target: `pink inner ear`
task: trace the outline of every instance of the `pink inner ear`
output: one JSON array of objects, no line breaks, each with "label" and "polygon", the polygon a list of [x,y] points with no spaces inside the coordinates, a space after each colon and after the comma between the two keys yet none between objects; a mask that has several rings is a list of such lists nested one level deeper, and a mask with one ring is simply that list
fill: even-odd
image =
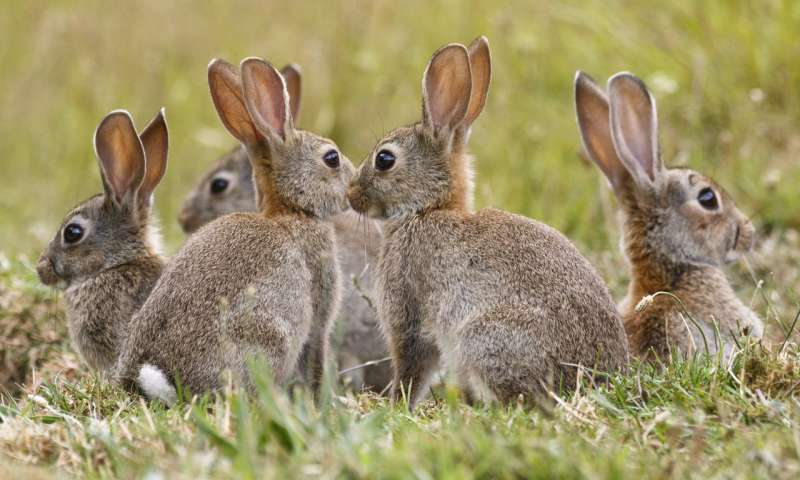
[{"label": "pink inner ear", "polygon": [[144,151],[132,123],[127,115],[119,114],[113,114],[102,122],[95,138],[97,153],[103,169],[103,174],[115,198],[118,202],[123,200],[126,195],[133,193],[133,189],[138,187],[142,180],[144,173]]},{"label": "pink inner ear", "polygon": [[627,174],[625,168],[618,159],[611,135],[609,104],[604,92],[600,90],[589,76],[581,73],[576,79],[575,88],[575,99],[579,128],[584,145],[589,155],[610,181],[614,189],[618,189],[622,184]]},{"label": "pink inner ear", "polygon": [[258,60],[246,60],[242,67],[245,98],[246,105],[254,122],[259,129],[271,131],[282,139],[286,139],[287,111],[287,95],[284,82],[279,72],[265,62]]},{"label": "pink inner ear", "polygon": [[470,46],[468,50],[472,78],[471,81],[471,95],[468,108],[467,116],[465,119],[465,127],[469,127],[477,118],[483,110],[487,98],[489,86],[491,79],[491,57],[487,40],[483,37],[478,37]]},{"label": "pink inner ear", "polygon": [[144,179],[140,187],[139,192],[140,200],[148,200],[163,176],[165,172],[168,152],[168,131],[165,119],[162,110],[144,130],[140,136],[141,141],[145,152],[145,168]]},{"label": "pink inner ear", "polygon": [[425,102],[428,116],[435,128],[445,128],[455,129],[464,119],[469,103],[471,87],[471,74],[466,49],[460,47],[446,47],[436,55],[429,65],[425,79]]},{"label": "pink inner ear", "polygon": [[290,108],[293,123],[298,122],[302,91],[302,80],[299,68],[294,65],[288,65],[281,70],[281,74],[284,78],[289,96]]},{"label": "pink inner ear", "polygon": [[244,103],[241,78],[233,66],[222,60],[216,60],[210,65],[208,75],[209,85],[213,102],[221,121],[229,132],[242,143],[249,144],[258,143],[261,139],[261,135],[257,133]]},{"label": "pink inner ear", "polygon": [[652,146],[649,140],[650,134],[646,113],[642,111],[642,105],[634,105],[629,109],[623,110],[621,118],[621,123],[625,137],[626,144],[634,156],[642,166],[650,178],[653,179],[653,167],[651,159],[652,155]]},{"label": "pink inner ear", "polygon": [[[613,92],[612,103],[619,128],[617,135],[617,140],[621,140],[632,158],[627,161],[635,163],[628,168],[634,167],[651,181],[655,181],[658,173],[659,165],[657,146],[657,133],[655,104],[643,84],[638,79],[623,76],[613,80]],[[625,152],[620,152],[623,157]]]},{"label": "pink inner ear", "polygon": [[[285,109],[282,97],[282,86],[271,85],[263,89],[256,89],[254,102],[258,107],[259,112],[271,128],[277,132],[281,137],[285,136],[284,128],[285,116]],[[275,90],[279,91],[281,95],[275,95]]]}]

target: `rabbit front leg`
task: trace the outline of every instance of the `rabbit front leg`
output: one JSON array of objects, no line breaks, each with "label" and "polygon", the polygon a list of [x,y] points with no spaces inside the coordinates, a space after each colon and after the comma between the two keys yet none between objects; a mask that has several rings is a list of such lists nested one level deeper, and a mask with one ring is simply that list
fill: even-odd
[{"label": "rabbit front leg", "polygon": [[333,322],[338,310],[340,291],[340,284],[338,266],[335,262],[335,254],[325,257],[333,261],[322,262],[322,266],[316,270],[312,298],[314,309],[311,330],[302,351],[299,363],[300,370],[306,383],[314,393],[318,394],[325,371],[326,361],[329,354],[329,339]]},{"label": "rabbit front leg", "polygon": [[299,361],[299,367],[302,374],[304,382],[311,388],[315,395],[318,395],[325,369],[325,359],[328,358],[329,344],[327,334],[322,332],[318,325],[314,325],[307,341],[304,345]]},{"label": "rabbit front leg", "polygon": [[412,410],[425,395],[430,378],[438,365],[440,355],[439,350],[433,340],[423,334],[420,311],[417,302],[395,291],[395,301],[384,303],[381,314],[382,319],[387,327],[392,359],[394,370],[391,398],[396,401],[405,396]]},{"label": "rabbit front leg", "polygon": [[[102,375],[106,375],[112,369],[118,354],[118,343],[116,325],[112,324],[113,316],[98,315],[96,310],[85,308],[87,306],[81,304],[84,299],[81,298],[77,301],[67,296],[67,308],[69,323],[68,328],[71,340],[81,357],[90,367],[99,371]],[[113,311],[106,302],[96,302],[102,307]],[[110,312],[101,312],[107,314]]]}]

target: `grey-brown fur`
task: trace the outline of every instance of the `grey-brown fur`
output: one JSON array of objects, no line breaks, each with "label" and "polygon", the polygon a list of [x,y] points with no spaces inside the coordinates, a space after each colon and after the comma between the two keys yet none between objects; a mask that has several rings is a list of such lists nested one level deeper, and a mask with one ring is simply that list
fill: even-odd
[{"label": "grey-brown fur", "polygon": [[[377,299],[375,293],[375,276],[378,254],[382,239],[381,232],[372,220],[358,218],[354,213],[345,213],[334,218],[334,228],[340,264],[343,275],[342,301],[340,306],[339,319],[333,337],[333,345],[340,369],[345,370],[372,361],[383,359],[389,356],[388,346],[379,325],[377,310]],[[352,370],[345,375],[346,381],[355,389],[366,388],[381,392],[389,385],[392,379],[391,363],[385,361],[378,364]]]},{"label": "grey-brown fur", "polygon": [[[465,150],[471,124],[481,111],[489,84],[489,42],[480,37],[468,49],[454,43],[436,51],[423,79],[423,122],[396,130],[380,141],[360,169],[348,195],[354,209],[387,220],[378,266],[379,317],[389,337],[395,372],[393,397],[409,391],[412,406],[425,395],[427,385],[440,360],[474,396],[510,403],[522,395],[529,401],[539,400],[559,384],[568,390],[575,386],[576,364],[608,371],[623,368],[627,362],[627,345],[621,321],[606,287],[593,268],[563,235],[542,223],[490,208],[473,213],[470,208],[472,195],[470,159]],[[386,148],[396,156],[395,166],[383,172],[375,169],[376,154]]]},{"label": "grey-brown fur", "polygon": [[226,369],[244,385],[248,385],[247,359],[255,357],[265,358],[279,383],[286,381],[300,360],[306,367],[306,378],[313,389],[319,387],[328,346],[328,335],[338,302],[340,284],[332,226],[327,219],[347,208],[345,191],[354,169],[343,154],[338,168],[330,168],[321,161],[326,152],[339,151],[332,141],[293,127],[284,78],[272,67],[258,58],[242,61],[242,74],[225,61],[215,60],[209,66],[209,82],[215,106],[226,128],[245,145],[253,168],[259,202],[258,213],[235,213],[218,218],[195,233],[171,261],[148,300],[132,321],[131,335],[116,370],[118,379],[128,386],[135,382],[144,363],[159,368],[172,383],[178,378],[192,393],[219,389]]},{"label": "grey-brown fur", "polygon": [[[332,346],[340,369],[344,370],[388,356],[388,349],[378,326],[373,287],[373,274],[377,261],[377,254],[381,239],[380,231],[372,220],[359,220],[356,215],[347,212],[333,217],[333,221],[339,261],[343,276],[342,301],[332,340]],[[186,233],[192,233],[205,224],[224,214],[255,211],[255,188],[252,181],[252,168],[248,159],[246,149],[238,147],[219,159],[212,169],[204,175],[185,200],[178,219]],[[346,374],[346,381],[354,389],[370,388],[381,392],[393,378],[389,361],[378,364],[352,370]],[[214,179],[223,179],[227,185],[222,191],[212,192],[211,186]]]},{"label": "grey-brown fur", "polygon": [[[632,352],[639,357],[666,360],[672,350],[684,355],[705,351],[705,342],[713,355],[721,348],[726,358],[734,350],[737,337],[746,332],[760,338],[763,331],[761,319],[738,299],[720,267],[749,251],[755,241],[755,231],[750,221],[738,209],[729,195],[711,179],[693,170],[664,168],[660,157],[657,136],[657,114],[655,101],[639,79],[627,73],[616,74],[609,82],[609,95],[597,86],[589,76],[579,72],[575,82],[576,104],[579,127],[586,151],[611,182],[621,208],[623,250],[631,265],[631,281],[627,295],[619,304]],[[663,290],[678,296],[692,317],[699,322],[706,339],[674,298],[667,296],[658,296],[642,303],[642,309],[635,308],[643,298]],[[713,193],[719,208],[704,208],[699,201],[699,194],[708,189]]]},{"label": "grey-brown fur", "polygon": [[[123,163],[120,157],[129,153],[120,151],[115,154],[99,158],[106,191],[83,202],[66,215],[54,238],[42,254],[37,265],[37,271],[42,283],[64,287],[70,337],[76,349],[89,366],[103,374],[108,374],[114,366],[125,338],[129,321],[146,299],[163,270],[165,260],[158,254],[157,233],[152,223],[150,203],[152,191],[160,180],[166,161],[166,126],[161,112],[141,136],[159,129],[158,135],[163,135],[159,151],[144,151],[156,143],[141,142],[127,113],[113,112],[105,119],[120,123],[122,130],[129,136],[131,148],[142,150],[131,154],[131,169],[126,171],[129,176],[141,175],[147,168],[160,168],[162,173],[155,172],[152,185],[141,188],[139,183],[131,184],[132,193],[126,195],[126,191],[114,191],[113,186],[106,178],[103,163]],[[64,230],[70,223],[77,223],[85,228],[85,234],[79,242],[68,244],[64,239]],[[120,202],[114,199],[115,193],[119,194]]]}]

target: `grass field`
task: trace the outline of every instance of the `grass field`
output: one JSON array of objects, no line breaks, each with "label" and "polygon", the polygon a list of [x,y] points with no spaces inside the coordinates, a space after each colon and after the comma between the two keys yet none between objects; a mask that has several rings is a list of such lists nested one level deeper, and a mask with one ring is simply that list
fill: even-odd
[{"label": "grass field", "polygon": [[[244,477],[519,478],[743,477],[796,478],[800,473],[800,354],[797,333],[786,339],[800,307],[800,52],[800,2],[590,1],[586,2],[376,1],[303,2],[277,1],[76,2],[57,0],[4,3],[0,22],[0,156],[6,180],[0,200],[0,387],[7,392],[0,404],[0,478],[78,475],[106,478]],[[645,79],[659,102],[663,157],[668,166],[689,165],[718,179],[756,223],[762,239],[753,254],[729,270],[738,291],[766,321],[768,338],[763,345],[747,345],[730,367],[709,359],[669,365],[664,372],[639,365],[604,388],[590,385],[545,412],[509,407],[465,407],[446,390],[414,413],[369,395],[336,394],[316,408],[301,394],[292,399],[265,383],[255,399],[231,391],[216,399],[190,401],[170,410],[147,405],[91,376],[68,345],[60,295],[39,285],[30,266],[69,208],[101,188],[91,141],[96,122],[112,108],[130,109],[140,128],[164,105],[171,133],[170,165],[155,201],[170,253],[184,241],[175,219],[180,202],[202,171],[235,142],[220,125],[208,96],[205,69],[211,57],[263,56],[278,65],[297,61],[304,69],[304,93],[300,126],[332,138],[357,165],[384,131],[419,118],[420,76],[433,49],[451,41],[467,42],[481,33],[489,36],[495,72],[486,110],[473,129],[471,147],[477,161],[477,206],[495,206],[540,219],[564,231],[600,269],[618,299],[626,289],[626,267],[618,251],[615,205],[598,171],[581,159],[572,103],[572,78],[579,68],[602,81],[619,70],[630,70]]]}]

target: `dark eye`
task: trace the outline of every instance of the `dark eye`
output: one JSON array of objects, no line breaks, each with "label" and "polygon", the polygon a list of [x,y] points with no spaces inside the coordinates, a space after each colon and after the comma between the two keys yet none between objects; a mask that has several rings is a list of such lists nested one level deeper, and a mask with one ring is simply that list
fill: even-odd
[{"label": "dark eye", "polygon": [[338,168],[339,164],[339,153],[335,150],[330,150],[324,154],[323,159],[324,163],[330,168]]},{"label": "dark eye", "polygon": [[65,243],[70,244],[78,242],[84,235],[84,231],[83,227],[79,225],[74,223],[70,223],[64,228],[63,232],[63,236]]},{"label": "dark eye", "polygon": [[211,182],[210,189],[213,194],[219,194],[223,192],[227,189],[229,185],[229,181],[224,178],[216,178]]},{"label": "dark eye", "polygon": [[394,165],[396,160],[395,155],[391,152],[387,150],[382,150],[378,152],[375,158],[375,167],[377,170],[384,171],[391,169]]},{"label": "dark eye", "polygon": [[710,187],[706,187],[700,191],[697,198],[699,203],[707,210],[715,210],[718,206],[718,201],[716,196],[714,192]]}]

